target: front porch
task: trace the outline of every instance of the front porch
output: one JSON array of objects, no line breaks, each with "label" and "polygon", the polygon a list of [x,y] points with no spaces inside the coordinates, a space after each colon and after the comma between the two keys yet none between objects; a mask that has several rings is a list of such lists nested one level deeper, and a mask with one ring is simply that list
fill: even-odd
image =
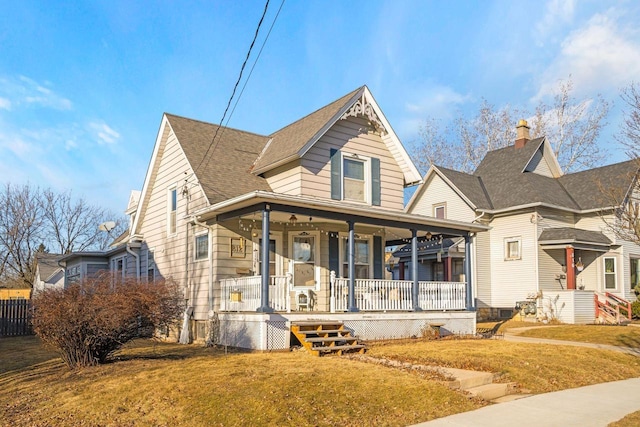
[{"label": "front porch", "polygon": [[[331,272],[329,313],[353,311],[376,312],[443,311],[466,310],[466,292],[467,286],[465,282],[417,281],[417,303],[414,305],[414,281],[374,279],[355,279],[354,288],[354,306],[349,306],[349,279],[335,277],[335,273]],[[224,279],[220,281],[220,312],[257,312],[262,303],[262,275]],[[268,308],[274,312],[290,313],[297,311],[319,312],[315,291],[308,289],[295,289],[291,274],[283,276],[273,276],[269,277]]]}]

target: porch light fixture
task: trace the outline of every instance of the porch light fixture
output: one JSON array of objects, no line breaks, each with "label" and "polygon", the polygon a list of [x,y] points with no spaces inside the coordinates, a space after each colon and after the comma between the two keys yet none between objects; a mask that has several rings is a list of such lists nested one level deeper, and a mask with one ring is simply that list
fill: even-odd
[{"label": "porch light fixture", "polygon": [[297,216],[296,218],[295,214],[292,214],[289,219],[289,222],[293,224],[294,226],[297,222]]}]

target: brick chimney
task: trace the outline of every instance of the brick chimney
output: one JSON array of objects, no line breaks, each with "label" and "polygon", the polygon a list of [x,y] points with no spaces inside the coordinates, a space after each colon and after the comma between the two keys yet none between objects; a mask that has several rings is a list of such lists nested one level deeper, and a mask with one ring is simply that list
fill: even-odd
[{"label": "brick chimney", "polygon": [[516,131],[517,133],[515,143],[514,145],[516,149],[523,148],[530,139],[530,135],[529,132],[530,128],[528,125],[526,120],[520,119],[516,127]]}]

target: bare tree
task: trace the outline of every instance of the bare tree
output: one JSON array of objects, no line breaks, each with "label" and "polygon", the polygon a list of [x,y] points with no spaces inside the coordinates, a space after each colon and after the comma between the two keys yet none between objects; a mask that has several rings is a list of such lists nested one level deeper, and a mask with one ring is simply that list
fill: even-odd
[{"label": "bare tree", "polygon": [[0,267],[0,280],[6,283],[33,285],[35,271],[34,254],[43,241],[45,227],[41,194],[38,188],[34,188],[29,185],[16,186],[7,183],[0,195],[0,252],[2,256]]},{"label": "bare tree", "polygon": [[[83,199],[73,199],[70,192],[56,193],[49,189],[43,190],[28,184],[21,186],[8,184],[0,190],[0,283],[23,286],[33,286],[35,275],[35,253],[49,250],[60,253],[89,250],[105,250],[110,242],[126,229],[126,219],[116,216],[106,209],[90,205]],[[98,230],[98,224],[113,219],[117,225],[110,235]]]},{"label": "bare tree", "polygon": [[507,105],[499,110],[484,98],[478,111],[471,119],[459,113],[453,121],[453,125],[442,130],[432,119],[427,119],[420,131],[419,141],[413,144],[413,154],[417,164],[424,170],[430,165],[434,164],[469,173],[474,171],[488,151],[505,147],[513,143],[516,137],[515,126],[517,119],[529,117],[533,137],[546,136],[558,158],[560,164],[566,172],[592,167],[601,163],[605,154],[600,150],[597,141],[609,110],[610,105],[601,96],[591,99],[578,101],[573,98],[573,84],[570,76],[567,81],[560,81],[552,105],[539,102],[534,114],[526,113],[524,109]]},{"label": "bare tree", "polygon": [[617,191],[604,191],[610,205],[617,207],[614,215],[602,216],[609,228],[618,238],[640,244],[640,86],[633,82],[621,90],[620,96],[624,103],[623,116],[623,121],[616,139],[626,151],[631,160],[630,171],[623,179],[629,185]]},{"label": "bare tree", "polygon": [[573,83],[570,76],[566,81],[559,81],[553,104],[549,106],[543,102],[540,102],[531,121],[532,133],[533,137],[546,136],[560,164],[565,172],[573,172],[578,170],[591,168],[602,163],[606,154],[601,150],[597,143],[602,127],[606,125],[606,118],[611,104],[598,95],[593,99],[575,100],[572,94],[573,90]]},{"label": "bare tree", "polygon": [[44,214],[48,230],[48,236],[51,241],[51,250],[63,254],[75,251],[83,251],[91,248],[96,249],[105,249],[105,237],[118,236],[122,231],[122,220],[117,221],[118,227],[112,231],[110,236],[105,233],[99,233],[97,229],[98,225],[108,220],[116,220],[112,212],[104,208],[88,204],[83,198],[73,199],[71,192],[55,193],[49,189],[43,192]]}]

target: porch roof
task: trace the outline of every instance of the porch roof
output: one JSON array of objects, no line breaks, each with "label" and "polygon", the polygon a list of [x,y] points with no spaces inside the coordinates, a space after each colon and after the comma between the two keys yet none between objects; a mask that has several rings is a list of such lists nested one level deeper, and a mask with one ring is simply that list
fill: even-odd
[{"label": "porch roof", "polygon": [[601,232],[581,229],[568,227],[559,227],[557,228],[550,228],[543,231],[538,240],[542,248],[549,249],[571,246],[578,249],[605,251],[609,249],[612,244],[611,240]]},{"label": "porch roof", "polygon": [[274,212],[284,212],[288,214],[298,214],[324,218],[328,220],[340,222],[352,221],[356,223],[380,226],[394,229],[393,233],[401,238],[410,237],[409,230],[428,231],[439,234],[454,236],[464,236],[470,233],[487,231],[490,227],[478,224],[442,219],[420,215],[404,213],[403,211],[391,210],[378,207],[346,202],[309,197],[288,195],[263,191],[254,191],[207,207],[195,212],[190,216],[199,221],[223,221],[260,211],[265,209]]}]

